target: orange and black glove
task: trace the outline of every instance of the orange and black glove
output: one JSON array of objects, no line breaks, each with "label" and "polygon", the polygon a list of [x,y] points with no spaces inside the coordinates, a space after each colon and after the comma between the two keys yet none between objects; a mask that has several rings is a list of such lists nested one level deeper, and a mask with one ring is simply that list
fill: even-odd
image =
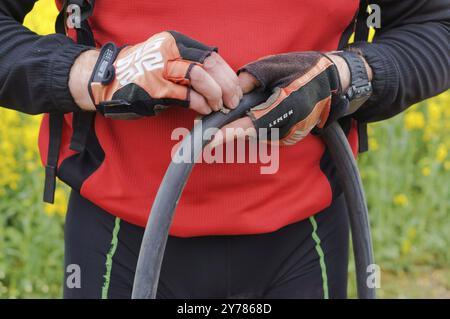
[{"label": "orange and black glove", "polygon": [[257,130],[264,128],[268,130],[269,137],[272,129],[279,129],[280,145],[293,145],[302,139],[314,129],[322,129],[329,120],[338,118],[345,113],[348,103],[333,103],[339,100],[340,81],[337,69],[331,60],[320,52],[297,52],[292,53],[269,56],[246,65],[240,69],[239,73],[247,72],[254,77],[255,85],[260,87],[260,89],[273,92],[267,101],[251,109],[248,114]]},{"label": "orange and black glove", "polygon": [[193,66],[202,64],[207,57],[217,49],[203,44],[186,36],[174,31],[167,31],[156,34],[144,42],[133,46],[127,46],[120,49],[112,43],[108,43],[103,46],[89,83],[89,92],[92,100],[99,112],[110,118],[123,119],[136,118],[155,115],[155,113],[172,105],[189,107],[190,73]]}]

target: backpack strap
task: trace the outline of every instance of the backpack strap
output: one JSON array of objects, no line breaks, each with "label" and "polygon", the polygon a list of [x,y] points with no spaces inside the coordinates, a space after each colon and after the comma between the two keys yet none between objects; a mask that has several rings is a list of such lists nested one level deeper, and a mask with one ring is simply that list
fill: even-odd
[{"label": "backpack strap", "polygon": [[[369,29],[366,22],[369,15],[367,11],[368,5],[368,0],[361,0],[360,3],[359,8],[352,21],[345,30],[340,40],[339,45],[339,49],[342,49],[346,47],[351,36],[354,32],[354,41],[363,41],[367,42],[369,34]],[[358,121],[358,143],[359,147],[358,152],[362,153],[368,150],[368,144],[367,123]],[[350,117],[346,117],[340,120],[341,125],[343,122],[350,121]],[[342,126],[347,129],[346,133],[350,128],[350,123],[346,123]]]},{"label": "backpack strap", "polygon": [[369,5],[367,0],[361,0],[360,3],[359,10],[356,18],[355,25],[355,42],[358,41],[368,41],[369,32],[369,28],[367,25],[367,20],[369,16],[368,11],[368,7]]},{"label": "backpack strap", "polygon": [[[60,148],[61,144],[64,121],[64,113],[51,113],[49,116],[49,140],[47,162],[45,169],[44,195],[43,200],[48,203],[54,203],[54,195],[56,187],[56,181]],[[95,47],[95,40],[87,19],[92,15],[94,8],[95,0],[64,0],[62,8],[56,19],[55,30],[59,33],[66,34],[67,7],[72,4],[80,6],[81,12],[81,23],[80,28],[76,28],[77,38],[77,43]],[[93,125],[95,116],[95,112],[86,112],[81,110],[73,113],[73,118],[72,122],[73,130],[73,134],[71,138],[70,148],[76,152],[80,152],[84,151],[87,137]]]},{"label": "backpack strap", "polygon": [[[359,41],[363,41],[367,42],[369,35],[369,28],[367,25],[367,20],[369,15],[368,12],[368,5],[369,5],[367,0],[361,0],[360,2],[359,11],[356,19],[355,32],[355,42]],[[368,151],[369,147],[368,144],[368,140],[367,123],[365,122],[358,121],[358,143],[359,147],[358,152],[361,153]]]},{"label": "backpack strap", "polygon": [[[95,116],[95,112],[89,112],[81,110],[73,113],[73,133],[70,145],[70,149],[77,152],[81,152],[84,151],[87,137],[93,124]],[[77,43],[95,47],[96,45],[93,33],[88,22],[87,18],[92,15],[94,2],[91,0],[91,2],[82,7],[82,3],[87,3],[87,1],[79,0],[72,0],[73,2],[78,4],[82,9],[80,28],[76,28],[77,36]]]},{"label": "backpack strap", "polygon": [[47,159],[47,163],[45,167],[45,173],[44,190],[43,201],[49,203],[53,204],[56,185],[56,179],[59,154],[61,142],[61,138],[63,127],[64,115],[60,113],[49,113],[49,141]]}]

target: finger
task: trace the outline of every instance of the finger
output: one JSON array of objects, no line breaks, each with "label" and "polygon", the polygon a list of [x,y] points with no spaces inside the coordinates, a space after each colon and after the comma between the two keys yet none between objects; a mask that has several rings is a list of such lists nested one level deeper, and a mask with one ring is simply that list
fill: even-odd
[{"label": "finger", "polygon": [[240,118],[230,123],[223,127],[214,135],[213,139],[209,142],[208,146],[212,148],[222,144],[227,143],[236,139],[251,137],[256,137],[256,131],[253,123],[249,116],[245,116],[247,117]]},{"label": "finger", "polygon": [[223,106],[222,95],[222,89],[217,83],[201,66],[195,65],[191,70],[189,75],[191,85],[194,90],[205,98],[208,104],[212,110],[216,111],[220,110]]},{"label": "finger", "polygon": [[239,83],[240,86],[244,94],[251,92],[252,90],[261,85],[260,83],[254,76],[247,72],[241,72],[238,77]]},{"label": "finger", "polygon": [[211,107],[208,104],[206,100],[203,96],[196,92],[192,90],[191,89],[189,94],[190,102],[189,108],[197,112],[198,113],[205,115],[210,114],[212,111]]},{"label": "finger", "polygon": [[222,90],[222,98],[225,106],[229,108],[235,108],[238,104],[243,95],[242,90],[239,85],[238,78],[236,74],[220,55],[214,52],[204,61],[203,67],[206,71],[218,84]]}]

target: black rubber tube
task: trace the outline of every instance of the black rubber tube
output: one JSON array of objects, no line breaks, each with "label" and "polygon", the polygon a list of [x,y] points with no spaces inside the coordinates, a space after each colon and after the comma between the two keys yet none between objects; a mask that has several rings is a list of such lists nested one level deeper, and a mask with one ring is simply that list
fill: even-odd
[{"label": "black rubber tube", "polygon": [[364,190],[357,164],[347,139],[342,129],[338,123],[334,122],[323,132],[322,137],[327,146],[336,167],[347,204],[352,240],[355,263],[356,278],[358,298],[363,299],[376,299],[375,287],[369,287],[367,283],[368,273],[368,266],[374,264],[373,252],[370,227],[368,211]]},{"label": "black rubber tube", "polygon": [[[174,214],[183,190],[197,159],[208,141],[203,139],[203,133],[207,130],[216,130],[244,115],[250,108],[266,100],[268,93],[256,92],[244,96],[238,107],[227,114],[217,112],[204,117],[202,121],[194,127],[190,134],[184,138],[164,176],[152,207],[143,238],[136,270],[132,295],[132,299],[155,299],[156,295],[161,267],[170,227],[172,223]],[[353,191],[359,196],[346,196],[348,206],[354,205],[359,209],[349,209],[350,219],[356,264],[358,287],[358,297],[363,298],[374,298],[374,291],[367,288],[365,277],[367,266],[373,263],[369,224],[367,210],[356,164],[345,136],[338,125],[331,125],[323,137],[329,140],[328,147],[332,147],[335,143],[339,145],[332,154],[334,160],[337,155],[341,158],[336,164],[343,180],[344,192]],[[182,158],[186,159],[186,152],[189,152],[190,161],[181,161]],[[350,156],[345,156],[339,152],[350,152]],[[356,231],[352,227],[364,227]],[[353,200],[359,202],[353,204]]]}]

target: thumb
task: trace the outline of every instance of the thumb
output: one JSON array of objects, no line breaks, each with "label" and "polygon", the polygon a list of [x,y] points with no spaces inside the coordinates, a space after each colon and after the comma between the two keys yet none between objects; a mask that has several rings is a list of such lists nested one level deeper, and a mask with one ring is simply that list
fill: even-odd
[{"label": "thumb", "polygon": [[254,88],[259,87],[260,85],[259,81],[252,75],[249,73],[244,71],[244,72],[239,73],[238,80],[239,78],[239,84],[244,94],[251,92]]},{"label": "thumb", "polygon": [[226,125],[219,130],[214,136],[214,137],[207,146],[213,148],[217,147],[219,145],[225,144],[234,140],[237,139],[252,137],[256,138],[256,130],[252,121],[249,116],[245,116],[234,121]]}]

